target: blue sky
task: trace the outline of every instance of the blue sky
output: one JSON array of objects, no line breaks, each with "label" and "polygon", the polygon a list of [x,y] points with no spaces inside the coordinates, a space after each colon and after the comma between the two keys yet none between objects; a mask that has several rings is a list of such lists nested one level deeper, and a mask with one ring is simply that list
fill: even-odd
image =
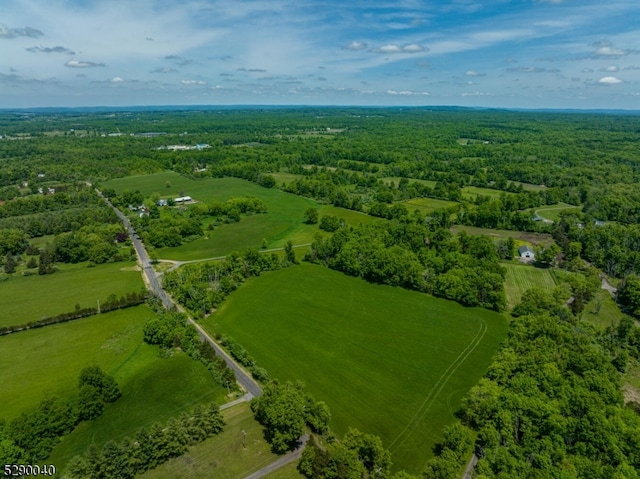
[{"label": "blue sky", "polygon": [[201,104],[410,105],[453,105],[528,108],[613,108],[640,109],[640,3],[636,0],[505,0],[397,1],[183,0],[2,0],[0,11],[0,107]]}]

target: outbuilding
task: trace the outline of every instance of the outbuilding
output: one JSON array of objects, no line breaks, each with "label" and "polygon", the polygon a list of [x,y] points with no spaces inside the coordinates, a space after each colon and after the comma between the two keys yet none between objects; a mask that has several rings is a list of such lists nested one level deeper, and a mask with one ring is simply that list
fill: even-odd
[{"label": "outbuilding", "polygon": [[521,259],[531,260],[535,260],[535,257],[533,249],[531,247],[527,245],[523,245],[518,248],[519,255]]}]

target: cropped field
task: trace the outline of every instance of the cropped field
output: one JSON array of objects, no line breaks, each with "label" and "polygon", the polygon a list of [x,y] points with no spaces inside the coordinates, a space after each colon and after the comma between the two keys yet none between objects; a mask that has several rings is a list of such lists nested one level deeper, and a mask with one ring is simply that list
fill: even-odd
[{"label": "cropped field", "polygon": [[409,212],[413,212],[413,210],[418,209],[421,213],[426,214],[430,213],[438,209],[445,208],[456,205],[458,203],[451,201],[443,200],[431,198],[414,198],[402,203],[406,207]]},{"label": "cropped field", "polygon": [[43,398],[55,395],[63,397],[75,389],[79,372],[88,365],[99,364],[106,372],[115,374],[116,380],[121,381],[128,373],[142,347],[142,326],[154,314],[146,305],[98,315],[92,317],[0,337],[0,384],[4,384],[0,391],[0,419],[10,419],[36,406]]},{"label": "cropped field", "polygon": [[555,282],[549,270],[535,267],[531,265],[511,263],[503,263],[502,266],[506,268],[507,272],[505,280],[505,289],[508,305],[511,308],[519,303],[524,293],[530,288],[551,289],[556,286]]},{"label": "cropped field", "polygon": [[432,448],[440,440],[443,427],[453,421],[453,414],[459,407],[461,399],[483,374],[493,354],[506,332],[506,322],[503,316],[486,310],[463,307],[455,303],[412,291],[372,284],[316,265],[303,265],[265,274],[252,280],[231,295],[218,311],[202,322],[206,329],[230,335],[242,344],[271,375],[281,380],[303,380],[312,394],[329,405],[333,417],[331,426],[340,436],[350,426],[382,436],[385,446],[392,451],[395,468],[418,472],[423,469],[424,463],[432,454]]},{"label": "cropped field", "polygon": [[119,262],[100,265],[90,268],[84,263],[73,265],[60,265],[60,270],[50,275],[19,276],[10,278],[0,283],[0,302],[2,309],[0,316],[0,326],[19,325],[48,316],[73,311],[77,303],[82,307],[92,307],[97,305],[97,301],[104,301],[112,293],[118,296],[144,288],[140,271],[136,270],[134,262]]},{"label": "cropped field", "polygon": [[[278,457],[270,452],[269,447],[262,435],[262,428],[254,419],[247,402],[222,411],[227,425],[222,433],[190,448],[188,453],[169,461],[157,468],[138,477],[142,479],[187,479],[204,478],[227,479],[243,479],[250,474],[275,461]],[[245,448],[242,443],[244,435],[243,430],[246,434]]]}]

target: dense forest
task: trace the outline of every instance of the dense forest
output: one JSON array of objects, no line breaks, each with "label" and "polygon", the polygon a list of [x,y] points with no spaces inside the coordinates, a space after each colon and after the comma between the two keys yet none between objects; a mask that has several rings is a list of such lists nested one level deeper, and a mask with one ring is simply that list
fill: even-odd
[{"label": "dense forest", "polygon": [[[365,213],[382,221],[355,227],[310,208],[304,220],[321,228],[304,259],[373,282],[398,286],[497,311],[507,309],[503,261],[512,259],[517,249],[513,238],[496,240],[451,229],[461,227],[549,234],[550,242],[537,248],[538,267],[560,271],[553,290],[532,290],[511,310],[509,335],[482,381],[469,392],[456,424],[447,429],[425,478],[455,477],[474,450],[478,458],[477,477],[632,478],[640,476],[640,406],[621,395],[621,374],[640,361],[640,282],[639,115],[372,108],[303,108],[293,109],[150,112],[42,113],[0,113],[0,281],[18,274],[53,274],[56,263],[101,263],[131,259],[133,251],[120,221],[93,187],[113,178],[172,170],[194,180],[231,176],[312,199],[319,203]],[[374,437],[352,430],[342,440],[326,435],[327,411],[295,385],[273,383],[253,409],[267,428],[279,395],[301,414],[291,435],[271,437],[276,450],[290,449],[307,423],[315,431],[298,470],[306,477],[391,477],[388,455]],[[245,216],[268,212],[262,200],[245,197],[180,209],[158,207],[159,196],[144,197],[139,191],[103,193],[124,210],[131,205],[134,226],[146,243],[156,248],[179,246],[206,234],[205,228],[243,221]],[[188,265],[164,274],[164,287],[197,318],[205,317],[248,278],[296,263],[290,241],[281,255],[250,250],[228,255],[223,261]],[[46,457],[47,444],[40,450],[25,439],[32,429],[54,440],[94,414],[77,401],[92,400],[100,408],[99,394],[87,388],[75,403],[44,402],[40,407],[68,417],[50,432],[40,410],[0,427],[0,440],[8,438],[21,448],[20,453]],[[184,315],[165,313],[145,325],[145,341],[165,349],[179,347],[206,366],[219,384],[228,384],[232,376],[210,350],[198,344],[195,330],[184,327]],[[617,285],[616,301],[626,317],[602,330],[584,321],[584,307],[597,293],[603,276]],[[222,341],[263,382],[269,377],[230,337]],[[167,459],[198,440],[182,433]],[[90,458],[76,458],[77,478],[90,473]],[[100,453],[103,459],[131,446],[129,439]],[[140,468],[128,470],[127,477],[163,461],[143,457]],[[219,432],[221,421],[194,431],[198,437]],[[180,430],[192,428],[193,419],[186,418],[165,427]],[[202,145],[190,150],[173,150],[169,145]],[[159,424],[151,435],[164,438]],[[339,474],[341,457],[349,467]]]}]

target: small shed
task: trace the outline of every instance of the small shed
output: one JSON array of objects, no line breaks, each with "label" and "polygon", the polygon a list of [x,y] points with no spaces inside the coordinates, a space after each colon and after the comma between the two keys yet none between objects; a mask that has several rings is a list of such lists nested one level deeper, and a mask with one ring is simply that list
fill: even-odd
[{"label": "small shed", "polygon": [[535,260],[535,255],[533,250],[530,246],[526,245],[523,245],[518,248],[519,255],[521,259],[531,260]]}]

